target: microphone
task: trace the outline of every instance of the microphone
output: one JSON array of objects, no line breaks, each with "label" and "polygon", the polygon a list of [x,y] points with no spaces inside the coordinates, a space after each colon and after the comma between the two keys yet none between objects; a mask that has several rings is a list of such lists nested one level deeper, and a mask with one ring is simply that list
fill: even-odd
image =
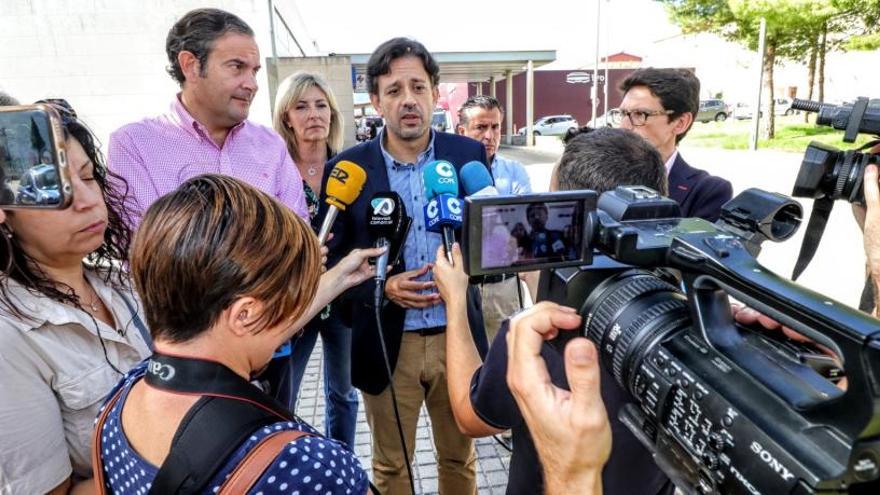
[{"label": "microphone", "polygon": [[466,195],[472,197],[498,196],[500,192],[495,188],[493,179],[487,168],[482,162],[476,161],[470,161],[461,168],[460,173],[461,183]]},{"label": "microphone", "polygon": [[339,211],[345,211],[346,207],[354,202],[360,193],[366,181],[366,172],[358,165],[350,161],[342,160],[335,165],[330,174],[326,186],[326,203],[330,205],[319,232],[318,237],[320,245],[324,245]]},{"label": "microphone", "polygon": [[430,163],[424,170],[423,179],[427,201],[424,210],[426,229],[431,232],[437,232],[443,234],[443,240],[448,260],[452,263],[452,245],[455,241],[454,230],[462,225],[462,206],[461,201],[458,197],[458,180],[455,169],[452,164],[446,161],[441,160]]},{"label": "microphone", "polygon": [[373,195],[370,202],[370,208],[367,212],[367,229],[371,239],[376,247],[387,247],[386,251],[376,259],[375,263],[377,272],[375,277],[378,282],[384,282],[386,278],[387,266],[396,264],[403,244],[406,238],[412,219],[407,215],[406,208],[399,195],[394,192],[380,192]]}]

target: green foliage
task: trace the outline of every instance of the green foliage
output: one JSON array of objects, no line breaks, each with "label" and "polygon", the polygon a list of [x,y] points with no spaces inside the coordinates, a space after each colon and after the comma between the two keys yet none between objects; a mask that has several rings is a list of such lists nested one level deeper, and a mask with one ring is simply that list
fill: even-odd
[{"label": "green foliage", "polygon": [[[772,149],[791,152],[802,153],[811,141],[818,141],[842,149],[851,149],[866,143],[871,139],[866,136],[859,136],[854,144],[842,142],[843,132],[826,126],[819,126],[798,122],[798,116],[780,118],[780,125],[777,126],[776,135],[773,139],[760,139],[758,145],[759,149]],[[717,123],[713,122],[702,124],[695,124],[683,142],[684,146],[691,146],[726,149],[748,149],[751,120]]]},{"label": "green foliage", "polygon": [[856,36],[849,39],[843,45],[844,49],[849,50],[855,50],[870,51],[880,49],[880,33],[873,34],[869,34],[861,36]]},{"label": "green foliage", "polygon": [[728,40],[742,44],[751,50],[757,50],[760,18],[765,18],[767,23],[767,44],[775,46],[778,56],[804,61],[824,29],[828,29],[830,49],[842,48],[863,49],[876,49],[880,43],[880,37],[875,32],[880,24],[880,0],[659,0],[664,4],[671,18],[686,34],[705,32],[717,34]]}]

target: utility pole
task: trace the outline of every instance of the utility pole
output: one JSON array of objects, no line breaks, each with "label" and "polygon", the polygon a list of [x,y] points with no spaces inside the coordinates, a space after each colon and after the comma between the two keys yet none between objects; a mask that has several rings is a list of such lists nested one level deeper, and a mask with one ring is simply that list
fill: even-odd
[{"label": "utility pole", "polygon": [[757,150],[757,146],[759,134],[759,128],[761,112],[761,100],[763,81],[763,70],[765,51],[766,21],[764,17],[760,18],[759,38],[756,69],[757,77],[755,95],[753,102],[752,128],[750,132],[750,142],[749,149],[753,151]]},{"label": "utility pole", "polygon": [[595,59],[595,63],[593,73],[591,92],[590,91],[592,110],[590,120],[595,119],[598,106],[597,97],[598,99],[598,82],[600,53],[599,48],[600,41],[601,13],[601,6],[602,0],[596,0],[596,36]]},{"label": "utility pole", "polygon": [[[611,29],[606,29],[605,66],[604,74],[605,78],[603,86],[604,91],[603,102],[603,119],[602,126],[608,126],[608,86],[610,82],[609,77],[609,61],[611,42]],[[607,18],[606,21],[606,27],[611,25],[610,8],[606,13]],[[598,123],[594,117],[594,122]],[[606,0],[610,4],[610,0]]]}]

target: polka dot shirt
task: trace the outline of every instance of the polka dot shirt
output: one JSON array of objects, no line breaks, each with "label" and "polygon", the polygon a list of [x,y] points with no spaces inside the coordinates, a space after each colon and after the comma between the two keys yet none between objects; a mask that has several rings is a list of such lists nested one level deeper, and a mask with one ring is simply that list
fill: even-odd
[{"label": "polka dot shirt", "polygon": [[[263,474],[249,493],[253,495],[271,495],[276,494],[309,495],[365,494],[369,485],[368,477],[353,454],[338,442],[318,436],[301,438],[287,445]],[[111,397],[120,386],[125,388],[119,400],[109,414],[102,429],[102,457],[104,468],[105,482],[108,493],[140,495],[148,493],[159,468],[144,460],[129,444],[121,429],[120,412],[132,385],[143,376],[146,364],[141,364],[132,370],[110,395]],[[284,430],[300,430],[316,434],[315,430],[305,423],[289,422],[278,422],[258,430],[235,451],[209,484],[205,493],[217,493],[223,483],[247,453],[269,434]]]}]

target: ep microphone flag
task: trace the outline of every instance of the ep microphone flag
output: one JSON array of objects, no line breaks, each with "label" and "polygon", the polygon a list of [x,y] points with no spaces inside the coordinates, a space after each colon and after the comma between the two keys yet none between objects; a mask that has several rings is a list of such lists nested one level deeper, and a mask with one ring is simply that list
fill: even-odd
[{"label": "ep microphone flag", "polygon": [[357,199],[366,181],[366,172],[358,165],[350,161],[342,160],[335,165],[331,172],[326,185],[326,202],[329,207],[320,229],[318,237],[320,245],[324,245],[339,211],[343,211]]},{"label": "ep microphone flag", "polygon": [[467,196],[498,196],[498,191],[494,186],[493,179],[487,168],[482,162],[476,161],[471,161],[464,165],[459,172],[463,190]]}]

